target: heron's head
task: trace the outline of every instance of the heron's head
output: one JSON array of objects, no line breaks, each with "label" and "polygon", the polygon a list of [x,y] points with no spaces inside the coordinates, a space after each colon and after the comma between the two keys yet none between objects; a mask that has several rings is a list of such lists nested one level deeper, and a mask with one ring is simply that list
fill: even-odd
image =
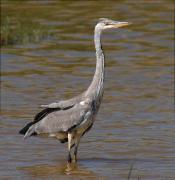
[{"label": "heron's head", "polygon": [[118,28],[130,25],[132,23],[126,22],[115,21],[110,19],[104,18],[100,18],[96,26],[96,28],[103,30],[107,29]]}]

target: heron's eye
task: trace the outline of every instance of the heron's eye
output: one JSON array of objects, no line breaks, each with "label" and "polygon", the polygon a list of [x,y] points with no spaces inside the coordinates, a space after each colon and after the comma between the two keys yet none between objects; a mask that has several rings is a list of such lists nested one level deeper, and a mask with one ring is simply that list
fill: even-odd
[{"label": "heron's eye", "polygon": [[110,25],[110,23],[106,22],[105,25]]}]

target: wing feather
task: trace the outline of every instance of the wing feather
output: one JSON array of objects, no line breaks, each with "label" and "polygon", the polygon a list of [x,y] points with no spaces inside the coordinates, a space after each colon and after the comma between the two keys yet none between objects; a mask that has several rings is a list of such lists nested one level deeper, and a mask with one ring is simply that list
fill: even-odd
[{"label": "wing feather", "polygon": [[40,121],[35,125],[35,132],[39,133],[37,134],[44,133],[49,133],[62,132],[66,132],[71,130],[75,128],[81,124],[85,119],[89,118],[90,107],[90,103],[89,102],[82,105],[79,103],[75,105],[71,108],[66,110],[55,111],[51,113],[46,116]]},{"label": "wing feather", "polygon": [[[19,132],[20,134],[24,134],[28,131],[31,126],[39,122],[40,121],[49,114],[56,111],[60,111],[61,109],[62,108],[46,108],[42,110],[42,111],[35,115],[34,120],[31,122],[27,123],[24,127],[25,128],[22,128]],[[63,109],[62,110],[67,110],[73,107],[74,106],[69,106],[67,107],[66,107]],[[33,133],[34,136],[36,133]]]},{"label": "wing feather", "polygon": [[58,108],[63,109],[70,106],[74,106],[76,103],[80,102],[83,96],[83,94],[79,95],[73,98],[67,100],[63,100],[56,102],[46,105],[41,105],[41,107],[48,108]]}]

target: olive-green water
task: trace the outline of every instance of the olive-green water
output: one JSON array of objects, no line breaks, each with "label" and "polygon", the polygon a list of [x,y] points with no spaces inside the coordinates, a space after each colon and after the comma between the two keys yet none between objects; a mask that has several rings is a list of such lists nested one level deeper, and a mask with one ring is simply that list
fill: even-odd
[{"label": "olive-green water", "polygon": [[[175,123],[173,115],[173,16],[174,2],[169,0],[145,1],[141,0],[129,1],[41,1],[2,1],[3,16],[11,16],[13,20],[25,18],[49,27],[55,35],[37,43],[21,44],[1,48],[1,109],[0,132],[0,179],[59,179],[63,180],[76,179],[96,179],[127,180],[130,168],[133,167],[130,179],[153,180],[166,180],[175,179]],[[40,105],[72,97],[80,93],[86,89],[92,80],[96,61],[93,40],[93,33],[95,24],[99,17],[107,17],[115,20],[128,21],[134,23],[126,28],[104,31],[102,41],[106,59],[106,70],[105,89],[103,101],[95,123],[91,131],[82,138],[78,154],[78,163],[69,166],[66,164],[67,152],[66,144],[60,144],[56,139],[36,137],[32,137],[24,141],[18,132],[27,122],[32,120],[35,114],[41,110]]]}]

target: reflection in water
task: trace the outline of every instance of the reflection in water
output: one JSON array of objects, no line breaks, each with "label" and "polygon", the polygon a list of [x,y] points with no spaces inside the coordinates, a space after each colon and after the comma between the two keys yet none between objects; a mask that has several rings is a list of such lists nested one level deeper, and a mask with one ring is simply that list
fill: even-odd
[{"label": "reflection in water", "polygon": [[106,178],[102,177],[101,177],[96,174],[93,172],[76,163],[74,163],[70,164],[64,162],[54,165],[44,165],[46,164],[32,166],[24,167],[20,167],[19,170],[22,171],[30,177],[43,178],[55,178],[70,179],[75,178],[76,180],[77,176],[79,178],[89,178],[94,179],[98,178],[102,180]]},{"label": "reflection in water", "polygon": [[[84,158],[86,159],[81,159],[79,163],[72,163],[70,164],[63,161],[54,165],[48,165],[44,164],[28,166],[18,168],[18,170],[23,171],[25,175],[26,175],[30,177],[43,178],[61,178],[66,179],[77,178],[87,178],[104,180],[108,179],[105,177],[106,171],[114,169],[113,168],[113,166],[117,166],[118,167],[114,171],[118,170],[119,171],[117,176],[114,174],[113,176],[112,174],[109,176],[111,179],[117,177],[122,177],[126,179],[129,173],[132,174],[132,177],[139,177],[138,172],[139,171],[135,171],[133,167],[138,163],[136,162],[151,162],[151,160],[141,159],[120,159],[100,158]],[[100,172],[101,166],[106,166],[106,169],[103,169],[103,172],[100,173],[103,175],[105,176],[99,176],[96,172]],[[126,168],[123,168],[124,163],[126,166]],[[133,168],[132,172],[130,172],[131,167]]]}]

